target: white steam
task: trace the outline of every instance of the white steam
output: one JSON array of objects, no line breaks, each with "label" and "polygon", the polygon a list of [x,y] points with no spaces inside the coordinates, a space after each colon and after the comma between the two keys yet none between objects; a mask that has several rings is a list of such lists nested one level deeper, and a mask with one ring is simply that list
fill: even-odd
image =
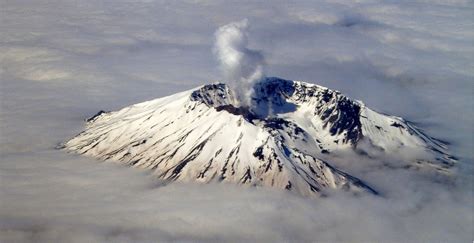
[{"label": "white steam", "polygon": [[260,51],[249,49],[248,46],[248,20],[245,19],[240,21],[230,23],[219,28],[215,33],[216,39],[214,50],[214,52],[218,59],[225,76],[236,94],[241,105],[248,106],[250,103],[250,98],[252,94],[254,83],[259,80],[264,76],[264,58]]}]

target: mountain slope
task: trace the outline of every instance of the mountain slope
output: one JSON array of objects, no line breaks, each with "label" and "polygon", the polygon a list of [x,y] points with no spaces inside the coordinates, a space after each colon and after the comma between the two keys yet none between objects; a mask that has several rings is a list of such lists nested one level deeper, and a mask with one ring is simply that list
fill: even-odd
[{"label": "mountain slope", "polygon": [[195,181],[204,183],[219,181],[246,185],[275,187],[294,191],[303,195],[320,195],[326,189],[341,189],[356,192],[363,192],[378,193],[360,180],[336,168],[321,157],[328,158],[334,152],[346,149],[362,151],[368,145],[383,154],[395,154],[406,148],[422,152],[432,159],[421,159],[413,162],[414,166],[431,166],[441,171],[447,171],[453,161],[446,152],[442,144],[425,135],[401,118],[383,115],[369,109],[360,102],[349,99],[338,92],[317,85],[274,78],[267,78],[255,86],[251,107],[240,107],[231,90],[227,85],[219,83],[212,84],[170,96],[130,106],[115,112],[101,112],[88,120],[86,130],[64,144],[67,150],[95,157],[102,160],[111,160],[150,170],[160,178],[171,181]]}]

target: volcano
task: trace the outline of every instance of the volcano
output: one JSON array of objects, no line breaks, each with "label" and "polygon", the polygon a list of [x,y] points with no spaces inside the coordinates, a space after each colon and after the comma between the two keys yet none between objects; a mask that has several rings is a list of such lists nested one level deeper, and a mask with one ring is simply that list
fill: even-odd
[{"label": "volcano", "polygon": [[114,112],[100,112],[87,120],[85,131],[65,143],[63,149],[99,159],[114,161],[149,170],[158,177],[166,181],[195,182],[205,183],[222,182],[252,186],[261,186],[285,189],[306,196],[322,196],[326,190],[342,190],[358,193],[378,193],[375,187],[331,164],[333,156],[344,156],[343,151],[352,151],[362,156],[380,157],[388,155],[397,156],[407,151],[416,151],[418,156],[405,161],[410,168],[429,168],[447,174],[456,159],[448,154],[444,143],[427,135],[410,123],[399,117],[381,114],[366,107],[362,102],[348,98],[339,92],[314,84],[277,78],[265,78],[254,86],[251,107],[240,106],[235,95],[228,85],[221,83],[214,83],[169,96],[133,105]]}]

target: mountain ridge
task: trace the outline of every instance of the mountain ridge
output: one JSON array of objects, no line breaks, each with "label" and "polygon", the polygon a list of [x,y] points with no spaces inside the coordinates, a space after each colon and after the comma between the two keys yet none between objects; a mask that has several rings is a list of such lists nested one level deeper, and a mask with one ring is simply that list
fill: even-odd
[{"label": "mountain ridge", "polygon": [[431,167],[443,173],[449,173],[449,168],[455,163],[455,158],[449,156],[444,146],[401,118],[381,114],[367,108],[362,102],[351,99],[336,91],[314,84],[277,78],[266,78],[256,84],[253,91],[250,107],[242,107],[229,86],[222,83],[204,85],[192,90],[126,107],[116,112],[102,112],[87,122],[86,130],[64,144],[64,148],[70,151],[91,156],[103,160],[111,160],[150,170],[160,178],[169,181],[176,181],[208,183],[214,181],[256,186],[268,186],[294,191],[305,196],[319,196],[329,189],[340,189],[356,193],[365,192],[377,194],[376,190],[361,180],[332,165],[326,158],[337,151],[362,149],[360,144],[365,143],[384,154],[396,154],[405,149],[416,150],[425,155],[412,162],[413,166]]}]

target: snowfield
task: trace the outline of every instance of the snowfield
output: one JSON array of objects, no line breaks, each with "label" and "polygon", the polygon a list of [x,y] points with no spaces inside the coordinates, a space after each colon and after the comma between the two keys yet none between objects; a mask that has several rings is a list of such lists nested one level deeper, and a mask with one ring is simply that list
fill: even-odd
[{"label": "snowfield", "polygon": [[266,78],[257,84],[254,90],[251,107],[240,107],[232,91],[227,85],[220,83],[205,85],[198,88],[166,97],[130,106],[115,112],[101,112],[88,120],[86,130],[63,145],[68,150],[106,160],[116,161],[136,167],[150,170],[160,178],[169,181],[195,182],[207,183],[215,181],[246,185],[273,187],[293,191],[306,196],[322,195],[327,188],[358,192],[364,191],[377,194],[375,190],[360,179],[345,173],[343,168],[336,168],[331,163],[331,156],[341,156],[338,152],[350,150],[369,156],[378,156],[373,151],[383,154],[397,155],[409,150],[411,155],[415,150],[417,156],[406,159],[409,167],[430,167],[447,174],[455,159],[449,156],[441,143],[425,135],[401,118],[384,115],[371,110],[362,103],[346,97],[338,92],[313,84],[276,78]]}]

